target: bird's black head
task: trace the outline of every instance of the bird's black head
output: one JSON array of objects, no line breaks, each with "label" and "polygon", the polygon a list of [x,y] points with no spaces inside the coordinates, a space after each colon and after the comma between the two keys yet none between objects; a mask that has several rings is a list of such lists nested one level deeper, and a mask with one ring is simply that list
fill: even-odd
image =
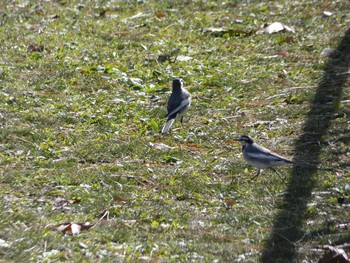
[{"label": "bird's black head", "polygon": [[248,136],[246,135],[242,135],[236,140],[240,142],[242,146],[248,145],[249,144],[253,144],[254,141]]},{"label": "bird's black head", "polygon": [[175,78],[173,81],[173,89],[182,89],[184,81],[182,80],[184,79],[179,78]]}]

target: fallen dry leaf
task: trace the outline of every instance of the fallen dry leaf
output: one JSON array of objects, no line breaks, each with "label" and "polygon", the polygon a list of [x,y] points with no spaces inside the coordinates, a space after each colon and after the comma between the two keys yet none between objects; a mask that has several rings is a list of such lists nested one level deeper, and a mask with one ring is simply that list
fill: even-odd
[{"label": "fallen dry leaf", "polygon": [[43,52],[44,50],[44,45],[39,45],[39,46],[35,44],[30,44],[32,45],[28,45],[26,49],[28,53],[29,52]]},{"label": "fallen dry leaf", "polygon": [[185,142],[183,143],[178,146],[183,147],[186,149],[191,150],[189,151],[194,151],[199,152],[197,151],[202,151],[204,150],[202,146],[202,145],[194,143]]},{"label": "fallen dry leaf", "polygon": [[154,15],[158,18],[162,18],[166,17],[166,14],[162,12],[156,12]]},{"label": "fallen dry leaf", "polygon": [[236,202],[231,198],[226,198],[224,202],[225,207],[228,209],[232,207],[232,206],[236,204]]},{"label": "fallen dry leaf", "polygon": [[232,139],[227,138],[225,141],[227,144],[231,144],[233,142]]},{"label": "fallen dry leaf", "polygon": [[123,198],[119,196],[114,196],[113,199],[113,201],[125,202],[127,201]]},{"label": "fallen dry leaf", "polygon": [[282,31],[295,33],[295,31],[293,27],[290,27],[279,22],[275,22],[267,26],[266,24],[260,29],[255,33],[260,34],[267,33],[269,34],[276,33]]},{"label": "fallen dry leaf", "polygon": [[59,232],[72,234],[75,235],[79,234],[81,232],[79,231],[87,230],[95,226],[88,223],[63,223],[61,224],[57,224],[52,226],[48,226],[46,227],[47,229]]},{"label": "fallen dry leaf", "polygon": [[277,52],[277,55],[281,57],[288,57],[289,56],[288,52],[284,50],[279,50],[281,51]]}]

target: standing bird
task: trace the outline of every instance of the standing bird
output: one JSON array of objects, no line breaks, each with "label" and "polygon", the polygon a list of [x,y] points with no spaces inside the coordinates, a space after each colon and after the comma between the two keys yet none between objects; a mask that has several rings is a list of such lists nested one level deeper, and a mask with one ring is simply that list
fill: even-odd
[{"label": "standing bird", "polygon": [[181,124],[183,120],[183,118],[190,107],[191,101],[191,96],[189,92],[184,88],[183,87],[183,80],[179,78],[175,78],[173,81],[172,88],[172,93],[169,99],[167,107],[167,111],[166,118],[167,116],[167,121],[162,130],[162,133],[168,133],[175,120],[176,119],[180,117],[181,117]]},{"label": "standing bird", "polygon": [[294,162],[283,157],[269,150],[264,147],[257,144],[247,135],[243,135],[237,139],[235,139],[241,143],[242,147],[243,156],[247,163],[253,166],[258,168],[257,174],[252,178],[252,180],[257,177],[260,173],[260,169],[263,169],[267,168],[277,172],[273,167],[288,164],[294,163]]}]

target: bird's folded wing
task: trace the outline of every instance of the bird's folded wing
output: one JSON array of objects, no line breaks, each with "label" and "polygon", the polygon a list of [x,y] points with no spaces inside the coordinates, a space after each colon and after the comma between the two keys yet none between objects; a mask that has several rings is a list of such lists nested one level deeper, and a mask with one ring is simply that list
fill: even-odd
[{"label": "bird's folded wing", "polygon": [[251,153],[246,153],[252,158],[254,158],[267,161],[280,161],[291,162],[291,161],[279,155],[272,152],[249,152]]},{"label": "bird's folded wing", "polygon": [[168,113],[167,113],[166,117],[170,116],[177,113],[182,109],[189,105],[190,101],[190,99],[186,99],[182,101],[181,104],[174,109],[172,110]]}]

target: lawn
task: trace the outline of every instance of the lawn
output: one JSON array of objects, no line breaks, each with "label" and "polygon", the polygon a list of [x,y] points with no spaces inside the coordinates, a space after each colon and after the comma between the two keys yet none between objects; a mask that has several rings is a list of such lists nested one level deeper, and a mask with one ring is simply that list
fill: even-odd
[{"label": "lawn", "polygon": [[[249,1],[149,1],[5,0],[0,7],[0,195],[0,262],[303,262],[317,262],[323,255],[327,246],[337,247],[350,254],[350,86],[350,4],[349,0]],[[306,162],[314,166],[291,165],[278,169],[278,174],[266,170],[253,180],[256,169],[244,163],[240,146],[235,140],[240,134],[247,134],[260,144],[299,163]],[[165,123],[166,106],[174,76],[183,78],[187,89],[192,95],[192,105],[182,124],[176,120],[170,135],[159,133]],[[283,23],[284,29],[274,33],[264,32],[265,27],[275,22]]]}]

